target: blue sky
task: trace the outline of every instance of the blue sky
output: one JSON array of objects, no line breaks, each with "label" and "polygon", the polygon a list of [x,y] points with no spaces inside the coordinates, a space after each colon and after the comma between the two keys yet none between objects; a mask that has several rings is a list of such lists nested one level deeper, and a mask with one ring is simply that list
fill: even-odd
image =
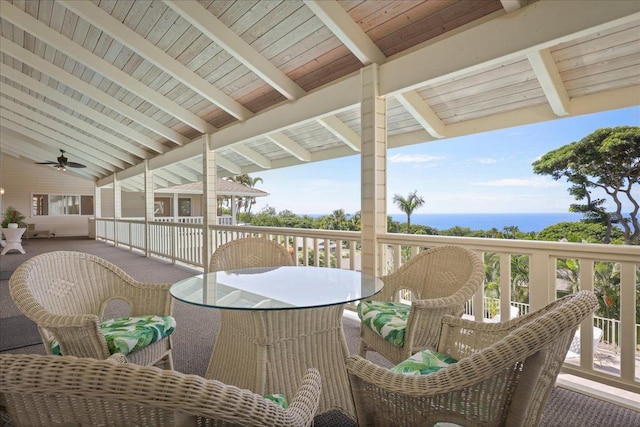
[{"label": "blue sky", "polygon": [[[406,196],[415,189],[426,203],[413,213],[495,213],[566,212],[573,199],[568,193],[566,181],[555,181],[547,176],[538,176],[533,173],[532,163],[545,153],[582,138],[599,128],[623,125],[640,126],[640,107],[635,107],[557,120],[393,149],[388,151],[387,191],[388,195],[387,214],[401,213],[392,201],[394,193]],[[298,214],[326,214],[341,208],[351,215],[360,209],[360,155],[354,156],[251,174],[264,180],[256,186],[269,193],[269,197],[259,198],[251,211],[256,213],[266,206],[274,207],[278,212],[286,209]]]}]

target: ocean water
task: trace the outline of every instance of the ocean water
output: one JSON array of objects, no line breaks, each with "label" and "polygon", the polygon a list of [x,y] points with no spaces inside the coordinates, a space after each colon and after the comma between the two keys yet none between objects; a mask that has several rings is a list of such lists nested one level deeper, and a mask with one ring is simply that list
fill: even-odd
[{"label": "ocean water", "polygon": [[[487,230],[493,228],[501,230],[505,227],[516,226],[523,232],[538,232],[549,226],[562,222],[571,222],[578,221],[583,218],[583,215],[578,213],[503,213],[481,214],[425,214],[415,213],[411,215],[411,223],[425,225],[441,230],[457,226],[467,227],[473,230]],[[392,219],[401,223],[407,223],[407,216],[403,213],[398,214],[391,214]]]}]

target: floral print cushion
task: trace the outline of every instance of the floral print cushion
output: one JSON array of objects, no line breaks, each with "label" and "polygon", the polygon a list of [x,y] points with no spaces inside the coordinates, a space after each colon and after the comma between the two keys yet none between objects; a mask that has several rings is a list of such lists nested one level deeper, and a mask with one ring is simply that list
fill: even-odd
[{"label": "floral print cushion", "polygon": [[[105,320],[99,323],[111,354],[120,353],[127,355],[156,342],[172,334],[175,329],[176,323],[175,319],[170,316],[164,316],[149,315],[145,316],[125,317]],[[51,343],[52,354],[61,355],[59,343],[54,339]]]},{"label": "floral print cushion", "polygon": [[288,406],[288,402],[286,398],[287,397],[282,394],[268,394],[264,395],[265,398],[274,402],[278,405],[285,409],[287,409],[289,405]]},{"label": "floral print cushion", "polygon": [[392,372],[411,375],[428,375],[457,362],[456,360],[444,354],[429,350],[422,350],[390,369]]},{"label": "floral print cushion", "polygon": [[357,312],[361,322],[386,340],[398,346],[402,347],[404,343],[404,336],[410,309],[410,305],[400,303],[384,301],[361,301],[357,308]]}]

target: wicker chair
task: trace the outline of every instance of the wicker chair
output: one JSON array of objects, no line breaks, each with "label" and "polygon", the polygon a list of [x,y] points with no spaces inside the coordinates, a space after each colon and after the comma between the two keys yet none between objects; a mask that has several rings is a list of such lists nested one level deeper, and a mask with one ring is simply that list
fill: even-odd
[{"label": "wicker chair", "polygon": [[231,241],[218,247],[211,257],[210,262],[209,271],[221,271],[257,267],[294,266],[292,257],[283,245],[275,241],[264,238],[252,237],[248,237]]},{"label": "wicker chair", "polygon": [[431,426],[437,422],[449,422],[467,426],[538,426],[545,406],[577,328],[584,319],[589,317],[598,305],[595,295],[588,291],[581,291],[550,304],[541,310],[501,323],[477,322],[445,315],[442,322],[442,332],[437,350],[459,361],[431,374],[420,376],[392,372],[357,356],[351,356],[346,362],[360,426]]},{"label": "wicker chair", "polygon": [[[100,325],[109,301],[121,300],[128,304],[129,316],[172,316],[173,300],[169,292],[170,284],[141,283],[135,280],[121,269],[105,260],[90,254],[67,251],[54,251],[35,256],[18,267],[11,277],[9,283],[11,297],[20,311],[37,324],[47,354],[53,354],[52,343],[54,339],[59,343],[61,353],[66,356],[87,357],[106,360],[111,354]],[[171,337],[168,336],[129,354],[128,361],[142,365],[162,365],[168,369],[173,369]]]},{"label": "wicker chair", "polygon": [[484,276],[484,266],[479,256],[470,250],[456,246],[442,246],[423,251],[394,272],[381,278],[384,282],[384,289],[374,297],[371,301],[397,301],[399,293],[409,290],[413,296],[404,334],[404,344],[400,346],[388,341],[362,321],[359,355],[366,359],[366,351],[375,351],[381,354],[395,365],[421,349],[433,349],[437,346],[440,329],[440,319],[445,315],[462,316],[464,305],[483,284]]},{"label": "wicker chair", "polygon": [[85,425],[134,426],[166,425],[185,426],[191,425],[222,426],[236,425],[249,426],[282,426],[299,427],[311,425],[318,406],[321,387],[320,375],[316,369],[308,369],[301,380],[295,396],[287,396],[290,405],[286,409],[260,395],[221,382],[183,373],[127,363],[124,356],[102,360],[65,356],[23,355],[1,354],[0,359],[0,400],[15,426]]}]

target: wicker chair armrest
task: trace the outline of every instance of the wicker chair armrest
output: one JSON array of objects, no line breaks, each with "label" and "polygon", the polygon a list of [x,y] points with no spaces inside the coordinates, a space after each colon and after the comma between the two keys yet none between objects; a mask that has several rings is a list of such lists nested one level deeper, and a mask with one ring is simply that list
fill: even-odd
[{"label": "wicker chair armrest", "polygon": [[[45,346],[51,345],[51,340],[54,338],[58,341],[62,354],[66,354],[73,355],[77,357],[86,357],[98,359],[105,359],[111,355],[105,338],[100,327],[100,322],[98,316],[87,314],[69,316],[53,315],[47,315],[45,321],[38,325],[40,331],[42,336],[47,338],[45,341]],[[45,349],[49,353],[50,349]]]},{"label": "wicker chair armrest", "polygon": [[171,283],[147,283],[135,281],[131,283],[131,288],[130,293],[131,303],[130,312],[132,316],[153,314],[167,316],[172,315],[173,309],[173,304],[174,300],[169,291],[172,285]]},{"label": "wicker chair armrest", "polygon": [[129,363],[128,359],[127,358],[124,354],[120,353],[114,353],[106,359],[105,360],[114,364],[124,364]]},{"label": "wicker chair armrest", "polygon": [[318,409],[321,391],[321,377],[319,371],[314,368],[309,368],[306,372],[298,389],[295,395],[291,401],[287,411],[294,413],[296,418],[300,419],[301,425],[312,425],[314,417]]},{"label": "wicker chair armrest", "polygon": [[449,315],[442,316],[440,336],[437,347],[437,351],[447,354],[457,359],[464,357],[488,347],[509,334],[513,330],[526,323],[525,317],[519,317],[508,321],[493,323],[477,321]]},{"label": "wicker chair armrest", "polygon": [[[413,375],[396,373],[389,370],[359,356],[354,355],[347,358],[347,369],[350,375],[354,375],[366,382],[385,390],[409,396],[420,396],[424,397],[440,395],[461,390],[490,379],[497,373],[505,370],[505,365],[503,359],[497,365],[491,366],[487,363],[483,363],[477,367],[469,366],[469,362],[463,364],[464,360],[428,375]],[[516,361],[511,364],[515,365]]]},{"label": "wicker chair armrest", "polygon": [[43,312],[38,318],[38,326],[50,330],[61,328],[84,328],[96,326],[97,328],[99,325],[100,319],[97,315],[91,314],[73,314],[69,315],[65,314],[55,314]]}]

